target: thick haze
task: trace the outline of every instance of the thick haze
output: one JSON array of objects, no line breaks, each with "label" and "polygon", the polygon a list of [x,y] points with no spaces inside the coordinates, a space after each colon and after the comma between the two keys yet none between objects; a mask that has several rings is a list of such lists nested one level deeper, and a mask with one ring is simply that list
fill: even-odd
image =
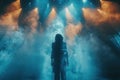
[{"label": "thick haze", "polygon": [[[120,26],[120,9],[118,4],[112,2],[104,1],[101,0],[101,8],[82,8],[84,18],[85,22],[84,23],[78,19],[84,19],[80,17],[78,17],[78,13],[80,12],[75,11],[74,7],[72,4],[58,13],[56,11],[53,7],[45,22],[46,25],[41,25],[41,24],[38,20],[42,17],[38,14],[40,9],[36,8],[35,8],[29,11],[23,11],[20,7],[20,5],[19,0],[17,0],[12,3],[5,8],[5,13],[0,15],[0,80],[53,80],[53,77],[50,59],[51,51],[51,45],[54,40],[55,34],[60,33],[64,36],[64,41],[66,41],[69,55],[69,65],[67,69],[67,80],[119,80],[120,78],[120,62],[119,58],[111,47],[104,42],[103,39],[99,38],[99,35],[106,35],[104,36],[115,34],[114,30],[118,30],[120,29],[119,24]],[[119,44],[120,37],[116,38]]]}]

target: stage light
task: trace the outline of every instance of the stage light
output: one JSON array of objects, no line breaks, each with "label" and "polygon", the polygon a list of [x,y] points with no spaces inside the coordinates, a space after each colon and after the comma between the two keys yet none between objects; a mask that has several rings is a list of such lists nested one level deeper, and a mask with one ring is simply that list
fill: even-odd
[{"label": "stage light", "polygon": [[47,8],[51,7],[49,6],[51,5],[47,4]]},{"label": "stage light", "polygon": [[67,7],[70,2],[70,0],[49,0],[50,4],[55,7],[55,8],[59,10],[60,9],[62,9],[66,7],[66,5]]},{"label": "stage light", "polygon": [[85,2],[86,4],[87,0],[82,0],[84,4]]}]

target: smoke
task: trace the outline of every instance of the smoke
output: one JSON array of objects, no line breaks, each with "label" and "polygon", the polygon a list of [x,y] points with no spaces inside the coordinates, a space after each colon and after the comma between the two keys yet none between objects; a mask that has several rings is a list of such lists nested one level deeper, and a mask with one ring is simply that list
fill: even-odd
[{"label": "smoke", "polygon": [[[2,29],[4,34],[4,35],[0,41],[0,45],[1,43],[0,48],[0,59],[1,57],[0,62],[0,66],[1,64],[0,71],[0,76],[1,74],[0,79],[1,79],[6,70],[10,64],[13,58],[14,54],[12,53],[16,52],[16,51],[20,46],[21,48],[21,46],[23,43],[23,34],[21,32],[17,31],[9,31],[11,30],[7,31],[6,31]],[[1,32],[2,34],[2,31]]]},{"label": "smoke", "polygon": [[30,27],[26,29],[28,29],[32,31],[30,32],[35,32],[36,30],[37,25],[38,27],[38,18],[39,20],[38,12],[37,8],[30,10],[29,10],[25,12],[23,12],[23,10],[21,8],[20,4],[20,0],[17,0],[13,2],[7,6],[6,5],[5,13],[2,15],[0,15],[0,25],[3,26],[4,26],[10,29],[11,30],[16,30],[20,28],[21,28],[21,24],[23,26],[28,26]]},{"label": "smoke", "polygon": [[83,10],[84,16],[88,24],[88,25],[98,27],[102,27],[102,29],[107,26],[109,26],[109,28],[114,27],[118,28],[120,23],[120,16],[119,9],[118,9],[120,6],[115,3],[107,1],[103,1],[101,0],[101,6],[103,6],[99,9],[92,9],[84,8]]},{"label": "smoke", "polygon": [[[120,22],[120,15],[119,10],[120,10],[119,8],[120,6],[116,3],[108,1],[105,1],[101,0],[101,8],[97,9],[95,9],[83,8],[83,13],[85,18],[86,24],[88,27],[97,30],[98,34],[98,35],[102,35],[103,37],[104,38],[108,40],[114,35],[118,33],[119,33],[120,26],[119,28]],[[120,74],[119,69],[120,68],[116,67],[120,65],[119,62],[118,64],[119,58],[117,58],[116,53],[111,51],[114,50],[108,46],[105,46],[105,44],[99,46],[100,48],[102,47],[103,49],[100,49],[101,51],[98,50],[96,57],[98,58],[99,65],[101,72],[101,76],[104,77],[104,78],[109,80],[114,79],[119,79],[119,76],[118,75]],[[108,71],[110,70],[112,69],[112,71]],[[102,44],[101,42],[100,44]],[[118,44],[119,46],[119,43]],[[114,63],[115,62],[117,63]],[[114,74],[116,75],[113,75]]]},{"label": "smoke", "polygon": [[120,6],[118,3],[112,2],[106,0],[105,2],[105,0],[101,0],[101,9],[106,12],[109,13],[114,13],[112,14],[116,13],[120,13],[120,8],[119,10]]},{"label": "smoke", "polygon": [[74,40],[74,39],[80,32],[82,28],[82,24],[80,23],[76,24],[68,23],[68,24],[65,31],[66,33],[66,35],[70,41]]},{"label": "smoke", "polygon": [[54,8],[53,7],[48,17],[47,21],[46,21],[48,25],[54,20],[56,16],[56,12]]},{"label": "smoke", "polygon": [[38,15],[38,9],[36,8],[34,9],[33,9],[29,11],[21,11],[21,13],[19,17],[19,24],[20,28],[22,28],[26,30],[24,31],[32,32],[36,32],[37,29],[39,16]]},{"label": "smoke", "polygon": [[[47,26],[46,30],[45,30],[41,33],[37,30],[39,26],[41,30],[41,27],[38,22],[39,17],[38,14],[38,9],[36,8],[33,9],[28,11],[23,11],[20,7],[19,9],[18,2],[16,3],[12,3],[12,8],[8,7],[7,10],[8,12],[0,17],[0,25],[3,26],[11,28],[10,30],[6,29],[6,30],[5,34],[0,43],[1,44],[0,46],[3,47],[5,46],[5,50],[2,50],[0,56],[0,66],[1,64],[0,71],[0,79],[3,80],[24,80],[28,79],[39,80],[52,80],[53,76],[51,64],[51,45],[54,40],[55,35],[58,33],[62,34],[64,38],[64,41],[66,41],[69,55],[69,65],[67,68],[67,80],[109,80],[109,76],[106,77],[106,73],[110,70],[112,66],[110,66],[110,69],[107,69],[110,64],[108,65],[111,61],[113,65],[117,65],[119,66],[117,61],[116,56],[113,55],[112,52],[109,47],[100,40],[99,39],[96,34],[94,34],[94,30],[92,30],[93,32],[87,31],[87,30],[83,30],[86,24],[89,27],[93,26],[94,27],[100,27],[104,29],[104,26],[109,25],[119,25],[119,21],[120,17],[118,11],[116,14],[117,9],[111,5],[112,3],[109,4],[109,2],[105,3],[102,2],[102,8],[98,9],[95,9],[83,8],[83,12],[85,20],[86,20],[85,25],[83,24],[78,20],[77,19],[75,15],[78,14],[73,15],[68,11],[70,10],[66,8],[58,13],[57,14],[54,8],[53,8],[46,21]],[[12,12],[10,12],[14,10],[13,5],[16,6],[18,10]],[[83,35],[79,33],[83,31],[85,31],[85,35]],[[15,28],[11,26],[18,27],[18,28],[15,32]],[[74,6],[71,6],[74,12]],[[112,62],[113,58],[116,63]],[[104,72],[103,70],[105,70],[105,74]],[[113,70],[117,71],[116,69]],[[105,23],[105,25],[102,24]]]},{"label": "smoke", "polygon": [[4,26],[12,30],[16,30],[18,27],[18,18],[21,10],[20,7],[19,0],[16,0],[16,1],[12,3],[7,6],[6,5],[5,13],[2,15],[0,15],[0,26]]},{"label": "smoke", "polygon": [[16,11],[14,10],[19,10],[20,8],[20,0],[15,0],[15,1],[8,5],[5,12],[8,13]]}]

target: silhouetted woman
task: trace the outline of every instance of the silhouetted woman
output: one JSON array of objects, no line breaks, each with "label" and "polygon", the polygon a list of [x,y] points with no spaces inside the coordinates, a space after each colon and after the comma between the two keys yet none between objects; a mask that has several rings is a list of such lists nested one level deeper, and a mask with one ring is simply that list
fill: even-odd
[{"label": "silhouetted woman", "polygon": [[67,43],[63,42],[63,38],[61,34],[57,34],[55,37],[55,42],[52,43],[52,47],[51,62],[54,74],[54,80],[66,80],[66,67],[68,64],[68,54],[66,44]]}]

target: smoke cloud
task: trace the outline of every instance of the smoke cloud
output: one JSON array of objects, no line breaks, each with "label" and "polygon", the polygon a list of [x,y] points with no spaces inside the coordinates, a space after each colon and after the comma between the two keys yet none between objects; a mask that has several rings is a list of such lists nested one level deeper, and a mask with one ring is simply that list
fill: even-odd
[{"label": "smoke cloud", "polygon": [[102,27],[103,28],[107,26],[109,26],[110,29],[111,25],[113,27],[118,27],[116,28],[120,27],[118,26],[120,23],[120,16],[119,9],[118,9],[120,6],[116,3],[111,2],[107,1],[103,1],[101,0],[101,8],[99,9],[86,9],[84,8],[83,10],[84,16],[88,24],[89,25],[97,27]]},{"label": "smoke cloud", "polygon": [[[53,8],[49,14],[47,19],[45,21],[47,25],[43,26],[40,25],[39,20],[41,17],[39,16],[39,12],[37,8],[32,9],[27,11],[23,11],[20,7],[20,5],[19,0],[16,0],[16,1],[12,3],[7,7],[6,12],[6,13],[0,16],[0,35],[2,35],[0,38],[0,80],[49,80],[53,80],[53,76],[54,76],[52,71],[50,55],[51,55],[51,45],[54,40],[55,35],[58,33],[62,34],[64,38],[64,41],[66,41],[69,55],[69,65],[67,68],[67,80],[103,80],[120,79],[119,76],[120,73],[119,68],[120,66],[118,57],[112,52],[111,48],[98,38],[97,34],[94,33],[95,31],[88,28],[96,28],[102,30],[107,33],[109,29],[112,33],[112,28],[119,28],[120,22],[119,5],[115,3],[106,1],[101,1],[101,8],[99,9],[83,8],[83,13],[85,21],[84,25],[80,20],[77,20],[76,16],[71,14],[68,8],[66,8],[58,13],[59,12],[56,12],[54,8]],[[41,32],[39,30],[42,30],[42,26],[47,28]],[[75,11],[73,5],[69,7],[72,7],[73,11]],[[77,12],[74,13],[77,14]],[[38,30],[39,27],[40,29]],[[83,32],[84,34],[81,33]],[[116,75],[111,75],[114,74]]]}]

